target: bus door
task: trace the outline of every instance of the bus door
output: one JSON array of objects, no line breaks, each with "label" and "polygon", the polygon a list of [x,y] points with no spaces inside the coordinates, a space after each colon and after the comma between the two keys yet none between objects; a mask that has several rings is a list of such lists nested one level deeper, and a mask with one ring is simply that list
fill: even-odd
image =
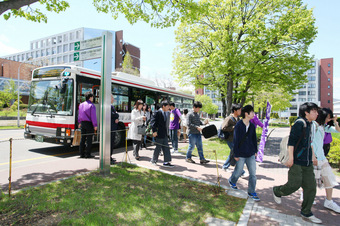
[{"label": "bus door", "polygon": [[[96,79],[86,78],[88,77],[77,76],[77,90],[76,111],[76,121],[75,123],[77,126],[76,128],[78,128],[78,122],[79,106],[81,103],[85,101],[85,93],[89,91],[91,91],[92,92],[94,96],[94,100],[93,101],[96,108],[96,114],[97,118],[98,128],[99,129],[100,116],[99,95],[99,90],[100,80]],[[92,137],[94,142],[98,142],[99,140],[99,133],[97,133],[97,135]]]}]

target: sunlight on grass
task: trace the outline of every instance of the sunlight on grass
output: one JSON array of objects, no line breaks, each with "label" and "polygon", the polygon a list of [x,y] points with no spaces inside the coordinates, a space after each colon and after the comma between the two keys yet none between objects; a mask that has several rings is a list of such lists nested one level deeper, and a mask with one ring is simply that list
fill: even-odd
[{"label": "sunlight on grass", "polygon": [[10,198],[4,196],[0,203],[1,214],[0,219],[5,225],[14,224],[38,224],[42,225],[47,224],[76,225],[80,224],[93,225],[179,225],[204,225],[204,221],[208,216],[237,222],[243,210],[246,200],[228,196],[222,189],[162,173],[129,165],[111,167],[111,175],[105,177],[97,172],[72,178],[19,192]]}]

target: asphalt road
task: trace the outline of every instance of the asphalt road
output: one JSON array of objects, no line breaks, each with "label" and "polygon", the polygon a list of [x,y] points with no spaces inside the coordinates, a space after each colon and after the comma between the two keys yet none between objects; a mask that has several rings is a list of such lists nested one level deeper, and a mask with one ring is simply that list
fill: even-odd
[{"label": "asphalt road", "polygon": [[[23,134],[23,129],[18,130],[0,130],[0,186],[3,191],[7,191],[9,183],[10,161],[10,145],[9,138],[13,138],[12,150],[11,185],[13,190],[21,189],[25,187],[55,180],[79,173],[97,169],[99,166],[98,158],[92,159],[80,159],[78,153],[78,148],[72,148],[54,144],[45,143],[41,143],[31,140],[25,140]],[[94,151],[98,150],[98,145],[93,147]],[[98,157],[98,153],[95,153]]]}]

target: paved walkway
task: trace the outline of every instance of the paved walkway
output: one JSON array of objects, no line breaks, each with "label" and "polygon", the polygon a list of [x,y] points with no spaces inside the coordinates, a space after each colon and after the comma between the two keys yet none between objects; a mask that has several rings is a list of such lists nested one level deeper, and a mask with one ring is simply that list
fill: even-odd
[{"label": "paved walkway", "polygon": [[[299,214],[302,201],[300,201],[300,191],[297,192],[287,197],[282,197],[282,205],[277,205],[272,198],[272,187],[286,183],[288,168],[282,165],[278,162],[279,144],[282,137],[289,133],[289,128],[280,128],[274,130],[271,135],[266,146],[264,160],[262,163],[257,163],[257,193],[262,201],[255,203],[250,199],[248,199],[244,212],[237,225],[313,225],[303,220],[302,220]],[[155,170],[160,170],[167,173],[193,179],[207,182],[213,184],[217,184],[217,174],[221,178],[220,184],[226,189],[229,194],[243,198],[247,197],[246,193],[247,189],[248,177],[240,178],[237,184],[240,190],[236,192],[230,189],[227,183],[227,179],[231,176],[231,172],[226,172],[221,169],[223,162],[218,162],[218,173],[215,162],[213,161],[206,165],[200,165],[197,157],[192,158],[196,161],[196,164],[186,163],[184,155],[180,154],[172,155],[172,163],[176,166],[173,168],[166,168],[162,166],[163,162],[163,156],[160,156],[158,165],[154,166],[150,162],[155,147],[150,145],[147,149],[143,148],[140,152],[140,160],[138,161],[133,158],[131,147],[128,150],[128,156],[132,163]],[[318,189],[317,193],[316,202],[312,210],[315,215],[323,221],[324,225],[339,225],[340,215],[328,210],[323,207],[323,203],[325,198],[325,191]],[[334,200],[340,204],[340,188],[339,186],[334,189],[333,194]],[[124,160],[126,155],[124,151],[120,149],[115,155],[118,162]],[[209,225],[228,225],[227,222],[222,223],[217,219]],[[183,147],[188,144],[180,142],[178,147]]]}]

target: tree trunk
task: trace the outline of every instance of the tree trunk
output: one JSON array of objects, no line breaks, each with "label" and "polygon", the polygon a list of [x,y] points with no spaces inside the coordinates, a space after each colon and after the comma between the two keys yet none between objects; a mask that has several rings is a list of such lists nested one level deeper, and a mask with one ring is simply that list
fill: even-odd
[{"label": "tree trunk", "polygon": [[224,95],[222,97],[222,93],[221,95],[222,109],[222,117],[225,118],[226,116],[226,99]]},{"label": "tree trunk", "polygon": [[233,81],[231,76],[230,75],[227,83],[227,114],[228,116],[231,112],[231,108],[233,101],[232,103],[233,95]]}]

